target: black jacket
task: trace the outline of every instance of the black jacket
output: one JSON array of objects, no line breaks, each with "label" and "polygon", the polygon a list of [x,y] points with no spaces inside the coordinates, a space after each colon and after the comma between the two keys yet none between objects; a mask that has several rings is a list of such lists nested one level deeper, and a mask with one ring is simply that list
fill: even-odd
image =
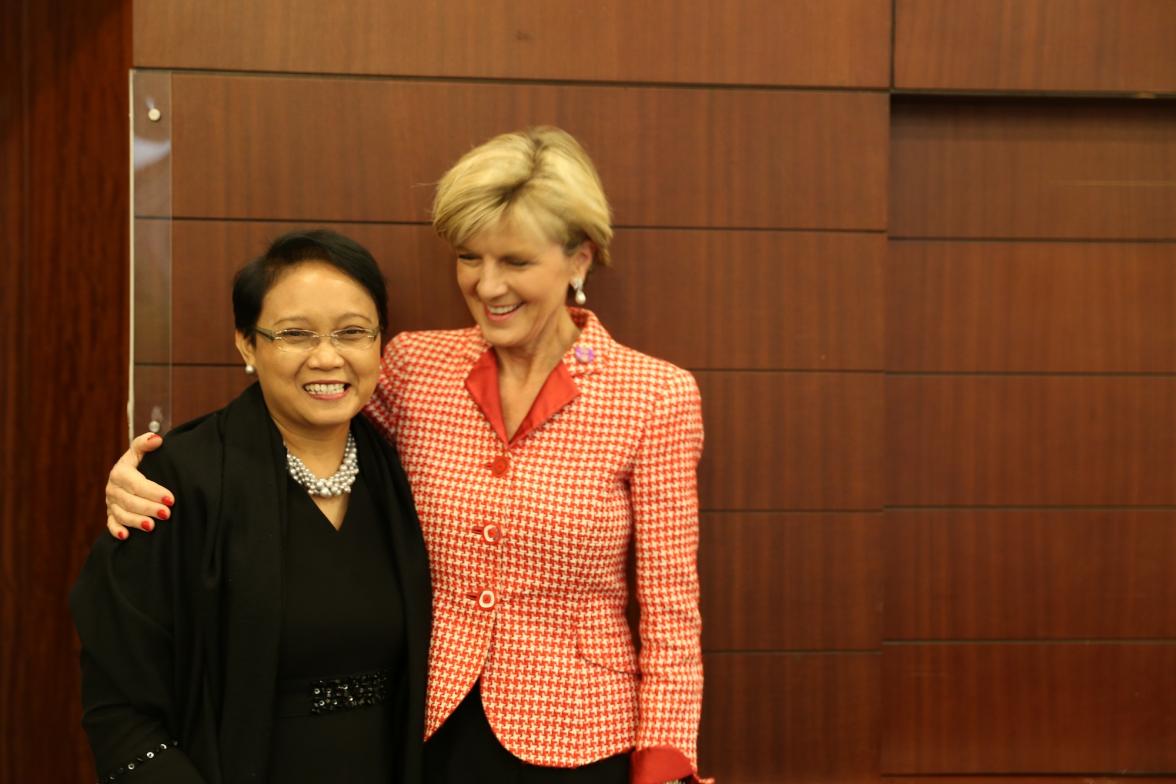
[{"label": "black jacket", "polygon": [[[150,534],[134,531],[124,543],[105,535],[97,541],[71,595],[71,608],[82,643],[83,719],[101,778],[134,764],[134,782],[231,784],[267,781],[281,628],[283,541],[287,524],[285,450],[256,383],[224,409],[175,429],[142,463],[143,474],[174,491],[177,501],[172,518]],[[420,782],[427,657],[430,631],[431,593],[426,554],[409,487],[394,450],[361,415],[352,422],[361,467],[381,514],[389,523],[399,581],[405,607],[406,668],[394,743],[402,766],[396,781]]]}]

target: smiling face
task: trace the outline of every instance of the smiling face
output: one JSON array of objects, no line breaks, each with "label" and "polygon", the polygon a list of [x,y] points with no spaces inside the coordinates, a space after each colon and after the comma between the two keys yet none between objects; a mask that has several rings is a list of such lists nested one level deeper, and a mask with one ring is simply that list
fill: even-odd
[{"label": "smiling face", "polygon": [[[337,348],[325,337],[313,351],[282,350],[276,343],[259,334],[248,340],[238,331],[235,343],[245,362],[254,365],[269,412],[282,430],[311,435],[344,428],[368,401],[378,380],[380,340],[362,347]],[[379,330],[377,311],[371,296],[359,283],[328,263],[309,261],[300,263],[281,275],[264,296],[256,326],[274,332],[289,329],[308,330],[324,334],[349,327]]]},{"label": "smiling face", "polygon": [[572,279],[584,277],[591,263],[592,253],[590,243],[584,242],[569,254],[557,243],[538,237],[535,232],[519,230],[507,222],[477,234],[457,249],[457,281],[462,294],[485,339],[498,351],[533,357],[545,352],[562,353],[566,346],[561,345],[569,333],[574,335],[575,328],[564,305]]}]

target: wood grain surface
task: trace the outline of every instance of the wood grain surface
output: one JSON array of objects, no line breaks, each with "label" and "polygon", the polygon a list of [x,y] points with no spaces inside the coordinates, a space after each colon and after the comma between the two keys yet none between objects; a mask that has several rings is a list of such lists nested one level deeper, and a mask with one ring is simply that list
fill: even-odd
[{"label": "wood grain surface", "polygon": [[892,237],[979,238],[1175,239],[1176,230],[1176,101],[1015,101],[1004,99],[896,99],[891,126],[890,232]]},{"label": "wood grain surface", "polygon": [[992,644],[889,645],[883,651],[882,686],[885,715],[881,735],[881,768],[884,773],[989,773],[1170,774],[1176,771],[1176,718],[1170,707],[1176,702],[1176,641],[1148,643]]},{"label": "wood grain surface", "polygon": [[333,5],[312,0],[215,0],[197,3],[167,0],[137,5],[135,17],[135,65],[141,67],[442,77],[815,86],[882,87],[889,85],[891,5],[888,0],[648,0],[638,3],[610,0],[584,3],[573,0],[351,0],[344,14]]},{"label": "wood grain surface", "polygon": [[1163,0],[895,0],[894,84],[899,88],[1013,91],[1137,92],[1176,93],[1176,4]]},{"label": "wood grain surface", "polygon": [[1030,510],[888,510],[881,525],[885,556],[885,616],[883,635],[887,640],[944,640],[1176,639],[1176,512],[1169,510],[1034,509]]},{"label": "wood grain surface", "polygon": [[887,96],[848,92],[683,89],[259,77],[184,74],[173,76],[173,209],[176,217],[425,222],[436,181],[463,152],[497,134],[544,123],[559,125],[580,139],[598,166],[619,225],[766,228],[883,229],[886,221]]},{"label": "wood grain surface", "polygon": [[1044,243],[903,241],[890,243],[886,267],[886,368],[895,371],[972,372],[1105,372],[1176,373],[1176,243],[1104,243],[1048,242]]},{"label": "wood grain surface", "polygon": [[892,375],[886,379],[886,498],[890,506],[1176,505],[1176,378],[1168,376],[940,376]]}]

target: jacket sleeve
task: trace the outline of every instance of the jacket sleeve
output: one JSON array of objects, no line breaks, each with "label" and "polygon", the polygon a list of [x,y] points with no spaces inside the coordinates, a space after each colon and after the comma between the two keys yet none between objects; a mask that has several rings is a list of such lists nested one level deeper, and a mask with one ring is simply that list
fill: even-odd
[{"label": "jacket sleeve", "polygon": [[[174,518],[152,535],[133,530],[127,540],[120,543],[104,533],[97,541],[71,593],[70,606],[81,641],[83,726],[89,738],[100,782],[114,782],[198,784],[205,780],[176,742],[179,728],[173,637],[174,566],[172,562],[177,526],[185,525],[179,506]],[[157,482],[175,479],[155,476]]]},{"label": "jacket sleeve", "polygon": [[376,388],[364,410],[364,414],[386,440],[396,444],[395,435],[399,427],[401,387],[407,380],[407,374],[405,369],[406,355],[404,348],[407,333],[400,333],[389,341],[383,352],[380,372]]},{"label": "jacket sleeve", "polygon": [[640,609],[640,651],[639,722],[631,776],[633,784],[651,784],[684,778],[694,780],[696,773],[696,745],[702,698],[701,628],[697,566],[698,528],[697,466],[701,455],[703,436],[700,395],[692,375],[677,369],[657,400],[641,442],[631,478],[631,494],[635,533],[636,593]]}]

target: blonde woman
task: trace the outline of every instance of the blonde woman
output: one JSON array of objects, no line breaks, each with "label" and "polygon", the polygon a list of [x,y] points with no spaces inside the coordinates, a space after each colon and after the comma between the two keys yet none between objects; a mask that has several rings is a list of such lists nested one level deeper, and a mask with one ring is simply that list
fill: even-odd
[{"label": "blonde woman", "polygon": [[[696,556],[698,532],[696,473],[703,437],[698,389],[690,373],[616,343],[585,304],[589,270],[609,263],[610,209],[594,166],[575,138],[556,128],[540,128],[495,137],[462,157],[440,180],[434,204],[434,227],[454,248],[457,284],[476,324],[463,330],[403,333],[384,352],[382,376],[366,414],[398,449],[414,493],[428,550],[434,591],[426,719],[425,778],[432,782],[661,782],[694,777],[702,685]],[[134,497],[157,498],[164,488],[146,483],[134,471],[134,449],[114,468],[108,488],[109,525],[116,534],[126,525],[139,527],[157,507]],[[640,607],[639,654],[626,621],[625,608],[631,593]],[[628,584],[625,566],[630,547],[636,554],[636,582]]]}]

